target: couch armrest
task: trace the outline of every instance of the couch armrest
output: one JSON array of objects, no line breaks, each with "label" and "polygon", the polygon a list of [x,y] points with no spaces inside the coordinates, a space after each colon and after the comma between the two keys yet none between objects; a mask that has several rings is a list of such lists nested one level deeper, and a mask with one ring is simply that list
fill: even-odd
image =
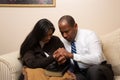
[{"label": "couch armrest", "polygon": [[7,53],[9,54],[0,55],[0,80],[18,80],[18,76],[20,75],[22,66],[19,60],[18,59],[19,55],[19,51],[14,51],[16,52]]}]

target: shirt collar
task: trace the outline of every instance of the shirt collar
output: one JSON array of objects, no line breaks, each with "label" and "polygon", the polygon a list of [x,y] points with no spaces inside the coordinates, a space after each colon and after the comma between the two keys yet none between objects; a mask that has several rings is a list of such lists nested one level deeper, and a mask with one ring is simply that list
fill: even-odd
[{"label": "shirt collar", "polygon": [[79,29],[78,27],[77,33],[74,40],[76,42],[80,33],[79,30]]}]

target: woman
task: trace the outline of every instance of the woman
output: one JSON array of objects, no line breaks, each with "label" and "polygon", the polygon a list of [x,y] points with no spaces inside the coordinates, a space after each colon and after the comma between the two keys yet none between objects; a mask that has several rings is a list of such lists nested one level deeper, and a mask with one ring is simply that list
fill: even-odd
[{"label": "woman", "polygon": [[[31,32],[28,35],[22,44],[20,50],[20,59],[24,67],[25,66],[31,68],[41,68],[45,69],[49,67],[48,66],[54,62],[57,62],[55,57],[56,55],[55,53],[54,55],[54,51],[56,53],[55,51],[59,48],[65,47],[64,46],[63,44],[58,37],[54,36],[53,35],[53,34],[55,30],[54,26],[49,20],[45,19],[42,19],[38,21]],[[65,60],[58,63],[65,63],[61,65],[66,65],[70,62]],[[24,77],[22,74],[20,77],[20,80],[23,80],[24,78]],[[65,58],[64,55],[63,58]]]}]

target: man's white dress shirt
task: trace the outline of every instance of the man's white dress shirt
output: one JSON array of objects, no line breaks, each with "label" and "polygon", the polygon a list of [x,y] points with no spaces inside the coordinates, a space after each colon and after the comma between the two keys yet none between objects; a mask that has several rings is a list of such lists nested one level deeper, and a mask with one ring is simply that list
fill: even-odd
[{"label": "man's white dress shirt", "polygon": [[[74,54],[73,55],[73,59],[78,62],[79,67],[82,68],[86,68],[90,66],[96,64],[100,64],[103,60],[104,62],[105,58],[102,51],[101,43],[98,37],[95,33],[96,32],[90,31],[92,30],[80,29],[78,27],[78,31],[75,39],[76,49],[77,51],[76,52],[78,53]],[[71,43],[66,40],[63,38],[62,39],[63,44],[64,42],[65,47],[67,50],[67,51],[71,52]]]}]

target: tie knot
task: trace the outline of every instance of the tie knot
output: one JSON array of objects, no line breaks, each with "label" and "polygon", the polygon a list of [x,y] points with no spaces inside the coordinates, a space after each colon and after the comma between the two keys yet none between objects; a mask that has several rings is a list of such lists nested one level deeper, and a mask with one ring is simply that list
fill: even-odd
[{"label": "tie knot", "polygon": [[75,41],[73,41],[72,40],[71,45],[75,44]]}]

